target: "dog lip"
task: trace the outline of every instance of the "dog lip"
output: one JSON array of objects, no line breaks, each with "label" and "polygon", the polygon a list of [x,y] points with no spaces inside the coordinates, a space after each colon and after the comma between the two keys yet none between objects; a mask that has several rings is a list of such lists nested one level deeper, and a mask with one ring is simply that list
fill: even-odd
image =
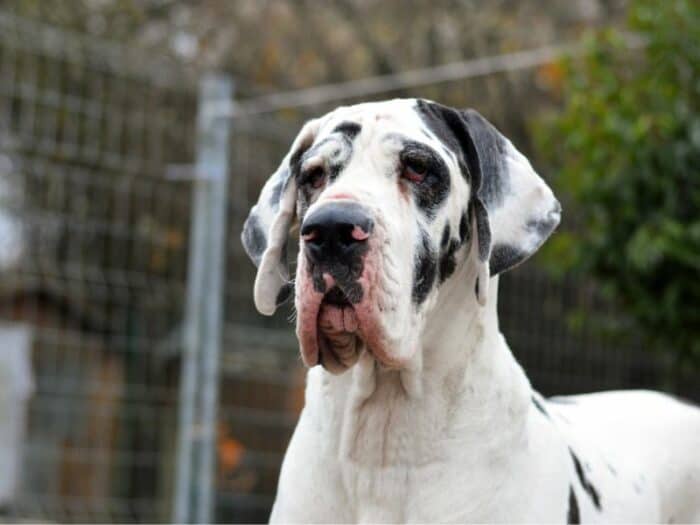
[{"label": "dog lip", "polygon": [[322,304],[328,304],[340,307],[352,306],[345,293],[337,286],[333,286],[324,296],[322,300]]},{"label": "dog lip", "polygon": [[[333,374],[340,374],[347,370],[357,361],[362,344],[362,341],[358,333],[358,325],[355,311],[349,303],[338,305],[322,300],[316,318],[316,327],[317,363]],[[333,295],[343,300],[342,291]]]}]

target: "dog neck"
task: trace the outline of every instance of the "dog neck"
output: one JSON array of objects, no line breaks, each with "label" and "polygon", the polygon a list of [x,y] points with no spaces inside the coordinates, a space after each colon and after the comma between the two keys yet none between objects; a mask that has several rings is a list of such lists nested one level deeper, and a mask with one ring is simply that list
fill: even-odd
[{"label": "dog neck", "polygon": [[364,353],[356,366],[340,376],[334,376],[318,368],[309,375],[309,391],[316,391],[307,396],[307,407],[328,439],[324,441],[330,452],[341,460],[368,467],[413,466],[454,459],[439,443],[453,443],[457,454],[484,458],[504,450],[512,450],[513,442],[522,438],[530,395],[530,383],[510,352],[499,330],[497,315],[498,277],[491,279],[488,301],[484,306],[479,305],[474,294],[475,270],[465,265],[444,284],[430,316],[426,319],[421,348],[408,368],[400,371],[383,369],[369,353]]}]

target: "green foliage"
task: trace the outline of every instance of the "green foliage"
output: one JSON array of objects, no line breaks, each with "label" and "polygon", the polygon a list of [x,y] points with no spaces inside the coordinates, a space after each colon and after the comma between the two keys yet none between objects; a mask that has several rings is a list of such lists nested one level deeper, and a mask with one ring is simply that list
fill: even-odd
[{"label": "green foliage", "polygon": [[536,139],[540,150],[550,163],[555,189],[563,198],[568,225],[563,232],[554,236],[545,256],[548,266],[562,271],[574,269],[594,277],[607,297],[633,322],[637,333],[653,348],[672,353],[677,363],[697,369],[700,363],[700,4],[697,0],[635,1],[630,6],[629,29],[642,38],[643,46],[630,49],[621,33],[607,31],[588,38],[585,56],[564,63],[563,112],[539,125]]}]

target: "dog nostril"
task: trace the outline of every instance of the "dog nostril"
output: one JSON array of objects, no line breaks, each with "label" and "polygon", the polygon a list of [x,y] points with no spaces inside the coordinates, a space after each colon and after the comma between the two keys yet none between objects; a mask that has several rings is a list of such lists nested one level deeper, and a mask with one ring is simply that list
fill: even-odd
[{"label": "dog nostril", "polygon": [[352,230],[351,233],[352,238],[356,240],[357,241],[362,241],[366,240],[369,236],[369,232],[366,231],[359,226],[355,225]]},{"label": "dog nostril", "polygon": [[349,246],[367,239],[368,235],[364,233],[360,227],[354,224],[346,224],[339,225],[337,232],[337,238],[340,243],[345,246]]},{"label": "dog nostril", "polygon": [[317,230],[313,229],[309,229],[305,232],[302,231],[301,235],[302,239],[306,242],[313,242],[318,239],[318,234]]}]

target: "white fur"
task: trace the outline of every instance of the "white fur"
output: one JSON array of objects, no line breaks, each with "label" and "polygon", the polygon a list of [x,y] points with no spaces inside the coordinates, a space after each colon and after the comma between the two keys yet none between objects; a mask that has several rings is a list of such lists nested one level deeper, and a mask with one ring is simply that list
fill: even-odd
[{"label": "white fur", "polygon": [[[474,296],[448,285],[423,334],[422,367],[415,380],[421,387],[415,396],[402,384],[414,371],[384,371],[366,353],[355,367],[343,375],[334,376],[317,366],[308,372],[306,404],[284,460],[271,521],[277,523],[403,522],[522,523],[564,523],[569,510],[569,486],[574,486],[582,522],[611,523],[691,522],[700,520],[700,411],[653,392],[614,392],[577,397],[577,404],[545,403],[552,419],[543,416],[531,403],[532,387],[499,332],[496,310],[497,277],[491,283],[488,305],[479,307]],[[585,473],[600,493],[601,511],[596,510],[575,474],[569,446],[588,468]],[[465,280],[464,268],[450,279]]]}]

